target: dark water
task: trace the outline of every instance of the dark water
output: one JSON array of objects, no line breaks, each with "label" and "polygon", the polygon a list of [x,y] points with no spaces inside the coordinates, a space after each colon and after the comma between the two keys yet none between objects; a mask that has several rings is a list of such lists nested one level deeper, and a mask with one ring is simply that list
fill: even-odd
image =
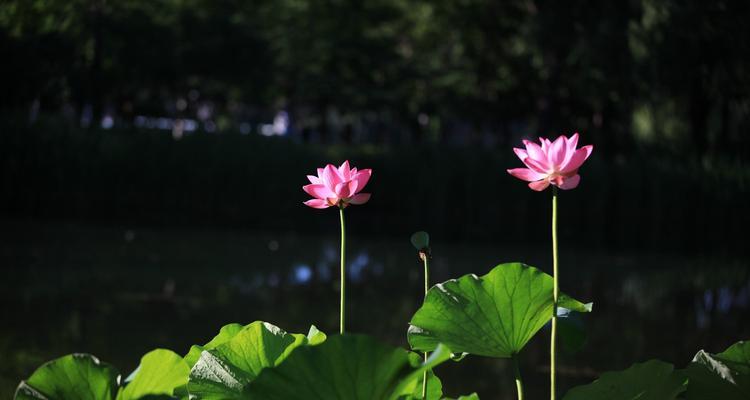
[{"label": "dark water", "polygon": [[[197,231],[4,222],[0,228],[0,302],[0,398],[10,398],[16,384],[44,361],[70,352],[91,352],[128,374],[147,350],[162,346],[184,354],[191,344],[206,342],[226,323],[266,320],[292,332],[306,332],[311,323],[330,334],[338,330],[338,231],[313,237],[249,233],[241,231]],[[622,251],[587,251],[572,237],[562,237],[561,284],[564,291],[584,301],[594,301],[594,312],[584,319],[589,341],[579,353],[562,355],[560,391],[591,380],[604,370],[625,368],[634,362],[658,357],[682,367],[700,348],[718,352],[737,340],[750,338],[750,268],[746,259],[728,256],[715,257],[680,254],[635,254]],[[384,341],[405,347],[407,322],[422,302],[422,269],[407,238],[350,238],[349,242],[348,331],[371,334]],[[484,274],[499,262],[522,261],[549,271],[549,245],[505,246],[501,243],[442,243],[438,236],[433,241],[432,274],[435,282],[470,273]],[[447,363],[438,368],[446,394],[455,395],[477,391],[483,399],[512,399],[516,393],[508,361],[467,356],[461,363]],[[547,392],[548,330],[544,330],[528,344],[521,360],[529,398],[545,398]]]}]

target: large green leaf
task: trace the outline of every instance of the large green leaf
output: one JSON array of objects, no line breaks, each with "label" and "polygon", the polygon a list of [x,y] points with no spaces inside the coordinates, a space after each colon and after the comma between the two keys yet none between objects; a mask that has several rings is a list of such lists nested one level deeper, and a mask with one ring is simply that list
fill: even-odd
[{"label": "large green leaf", "polygon": [[651,360],[643,363],[637,363],[625,370],[614,372],[605,372],[596,380],[590,384],[573,388],[565,395],[564,400],[673,400],[686,389],[688,378],[679,371],[674,371],[673,365],[657,360]]},{"label": "large green leaf", "polygon": [[129,379],[125,387],[121,389],[117,396],[117,400],[135,400],[147,396],[165,395],[170,396],[174,395],[175,389],[187,384],[190,369],[186,361],[179,355],[169,350],[161,349],[156,349],[143,356],[139,366]]},{"label": "large green leaf", "polygon": [[[500,264],[485,276],[468,275],[436,285],[429,290],[423,305],[412,318],[408,336],[411,347],[416,350],[431,351],[439,343],[443,343],[454,351],[493,357],[507,358],[519,352],[538,330],[550,320],[553,312],[552,277],[535,268],[519,263]],[[561,294],[559,306],[574,311],[591,312],[591,304],[585,304]]]},{"label": "large green leaf", "polygon": [[712,399],[733,400],[750,399],[750,341],[740,341],[721,353],[713,355],[702,350],[698,352],[691,363],[685,370],[690,380],[686,396],[687,400],[708,400]]},{"label": "large green leaf", "polygon": [[398,398],[409,391],[425,370],[429,369],[449,358],[449,351],[440,345],[425,364],[419,364],[419,359],[414,360],[407,351],[382,344],[372,338],[361,335],[332,336],[324,343],[318,346],[299,347],[282,363],[277,367],[264,370],[257,379],[248,386],[245,399],[262,400],[388,400]]},{"label": "large green leaf", "polygon": [[108,400],[113,399],[117,389],[118,373],[114,368],[107,364],[101,362],[94,356],[87,354],[70,354],[46,363],[37,369],[28,380],[21,382],[15,394],[15,399],[22,400],[36,399],[63,400],[75,399],[80,400]]},{"label": "large green leaf", "polygon": [[221,328],[219,333],[210,341],[203,346],[197,345],[193,345],[185,356],[184,358],[191,369],[198,360],[203,350],[211,350],[233,338],[234,336],[244,328],[241,324],[235,323],[225,325]]},{"label": "large green leaf", "polygon": [[240,398],[245,387],[265,368],[275,366],[286,358],[295,348],[309,343],[315,344],[325,340],[325,335],[311,327],[310,337],[300,334],[290,334],[271,324],[260,321],[256,321],[244,327],[229,339],[212,349],[203,351],[191,371],[187,389],[192,399],[231,399]]}]

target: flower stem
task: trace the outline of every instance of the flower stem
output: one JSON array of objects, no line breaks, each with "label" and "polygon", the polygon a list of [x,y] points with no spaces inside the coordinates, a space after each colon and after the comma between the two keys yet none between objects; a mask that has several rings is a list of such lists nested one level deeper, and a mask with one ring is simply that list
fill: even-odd
[{"label": "flower stem", "polygon": [[519,362],[517,353],[511,356],[514,368],[515,379],[517,390],[517,400],[523,400],[524,395],[523,394],[523,383],[521,375]]},{"label": "flower stem", "polygon": [[425,296],[426,296],[429,289],[429,257],[425,252],[421,252],[421,257],[423,261],[424,267],[424,292]]},{"label": "flower stem", "polygon": [[345,257],[346,239],[345,230],[344,207],[339,207],[340,214],[341,236],[340,267],[340,334],[344,334],[345,330],[345,283],[346,279],[345,262]]},{"label": "flower stem", "polygon": [[551,330],[550,355],[550,399],[555,400],[556,396],[556,349],[557,327],[557,313],[559,289],[558,288],[558,252],[557,229],[557,203],[558,191],[557,187],[553,186],[552,191],[552,240],[553,262],[553,310]]},{"label": "flower stem", "polygon": [[[423,261],[424,267],[424,292],[426,297],[427,293],[429,289],[429,255],[425,251],[420,251],[420,257]],[[425,370],[423,374],[422,393],[422,400],[426,400],[427,396],[427,370]],[[425,363],[426,363],[429,355],[429,353],[425,351],[424,356]]]}]

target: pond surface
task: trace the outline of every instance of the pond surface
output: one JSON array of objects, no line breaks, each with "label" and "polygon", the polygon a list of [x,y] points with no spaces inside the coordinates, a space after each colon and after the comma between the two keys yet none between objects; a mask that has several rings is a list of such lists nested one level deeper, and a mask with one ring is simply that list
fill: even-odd
[{"label": "pond surface", "polygon": [[[137,364],[141,355],[159,346],[184,354],[191,344],[207,342],[225,323],[267,320],[291,332],[306,332],[311,324],[330,334],[338,331],[338,232],[308,238],[290,234],[261,234],[238,231],[174,230],[65,224],[3,222],[0,231],[0,359],[0,398],[11,398],[16,385],[44,361],[72,352],[89,352],[114,365],[126,376]],[[750,339],[750,268],[746,259],[728,256],[715,257],[678,254],[650,254],[619,251],[588,251],[570,246],[574,239],[563,237],[561,255],[561,288],[581,301],[594,301],[594,312],[583,319],[589,339],[580,353],[562,355],[559,392],[591,380],[604,370],[627,368],[631,363],[658,357],[683,367],[700,348],[717,353],[740,339]],[[348,241],[348,331],[373,335],[386,342],[406,348],[406,324],[420,304],[423,290],[421,265],[405,234],[403,238],[350,237]],[[432,279],[437,282],[469,273],[484,274],[499,262],[522,261],[546,271],[551,270],[548,243],[518,246],[499,243],[444,243],[433,237]],[[469,356],[460,363],[451,362],[438,367],[446,394],[455,395],[477,391],[483,399],[513,399],[516,391],[508,361]],[[529,399],[547,396],[548,329],[544,330],[527,345],[522,361]]]}]

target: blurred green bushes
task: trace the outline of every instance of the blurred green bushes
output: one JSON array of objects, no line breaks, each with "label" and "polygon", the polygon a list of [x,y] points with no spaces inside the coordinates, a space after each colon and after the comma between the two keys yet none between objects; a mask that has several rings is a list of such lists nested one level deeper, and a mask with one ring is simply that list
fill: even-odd
[{"label": "blurred green bushes", "polygon": [[389,0],[333,1],[297,0],[118,0],[7,0],[0,3],[0,110],[7,112],[59,114],[95,126],[103,115],[114,116],[116,124],[132,122],[136,116],[194,118],[207,108],[220,130],[227,125],[267,119],[280,109],[288,111],[294,120],[323,133],[334,123],[328,115],[334,111],[349,121],[376,120],[385,126],[377,134],[406,127],[413,132],[426,116],[431,123],[455,121],[472,130],[504,135],[522,125],[541,133],[568,128],[586,131],[602,152],[612,155],[643,142],[666,144],[673,148],[702,155],[722,154],[745,158],[750,152],[750,57],[750,3],[745,0],[607,0],[597,1]]}]

